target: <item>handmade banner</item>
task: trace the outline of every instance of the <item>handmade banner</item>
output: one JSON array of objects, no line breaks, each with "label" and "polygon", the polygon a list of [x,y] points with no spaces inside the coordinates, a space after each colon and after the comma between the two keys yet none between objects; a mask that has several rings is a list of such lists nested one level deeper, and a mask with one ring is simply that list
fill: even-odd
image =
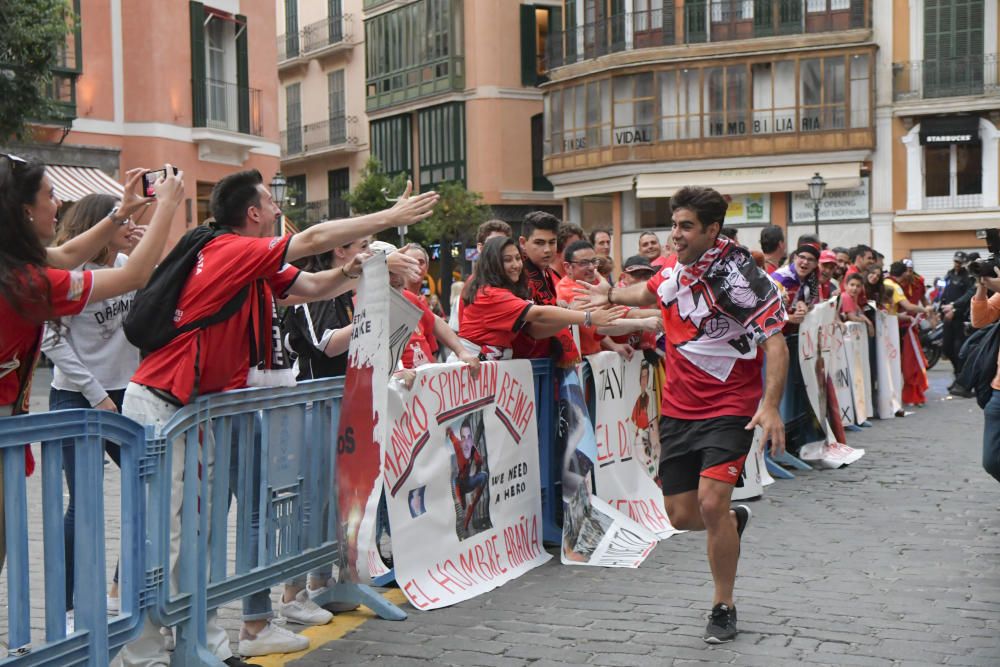
[{"label": "handmade banner", "polygon": [[380,453],[386,438],[388,378],[421,314],[400,293],[390,288],[385,255],[377,253],[363,263],[350,343],[344,394],[338,426],[336,472],[338,488],[338,538],[341,545],[341,580],[361,583],[387,572],[376,547],[376,514],[382,487],[380,480]]},{"label": "handmade banner", "polygon": [[830,355],[828,372],[832,381],[836,396],[842,424],[858,424],[865,419],[859,419],[856,408],[855,387],[852,377],[850,355],[848,349],[848,337],[846,329],[842,323],[836,320],[830,330]]},{"label": "handmade banner", "polygon": [[878,376],[877,394],[878,419],[891,419],[902,410],[902,378],[898,318],[879,310],[876,319],[876,356]]},{"label": "handmade banner", "polygon": [[678,532],[670,523],[664,508],[662,492],[657,481],[659,460],[658,408],[654,383],[655,377],[650,364],[637,353],[629,362],[616,352],[605,351],[586,357],[593,383],[594,426],[596,439],[596,460],[595,477],[596,495],[649,530],[662,540]]},{"label": "handmade banner", "polygon": [[493,589],[550,560],[551,556],[543,551],[537,422],[533,379],[530,361],[483,362],[477,379],[464,364],[433,364],[418,368],[411,390],[394,380],[388,388],[388,438],[383,459],[384,481],[392,535],[396,580],[411,603],[420,610],[449,606]]},{"label": "handmade banner", "polygon": [[837,468],[854,462],[864,455],[864,450],[851,448],[834,437],[828,408],[831,403],[829,392],[834,390],[830,375],[833,353],[833,333],[838,324],[836,298],[816,305],[807,313],[800,326],[798,351],[801,371],[809,402],[825,435],[825,442],[806,443],[799,451],[799,457],[821,468]]},{"label": "handmade banner", "polygon": [[562,477],[564,515],[561,560],[565,564],[598,565],[621,567],[637,567],[651,552],[658,539],[652,532],[595,496],[596,474],[598,467],[598,452],[597,441],[580,380],[575,370],[558,371],[559,391],[559,430],[557,438],[564,455]]},{"label": "handmade banner", "polygon": [[845,340],[849,366],[849,373],[853,388],[852,392],[855,404],[856,423],[860,425],[873,414],[871,399],[871,378],[869,360],[869,352],[867,327],[863,324],[858,322],[847,322],[845,326]]}]

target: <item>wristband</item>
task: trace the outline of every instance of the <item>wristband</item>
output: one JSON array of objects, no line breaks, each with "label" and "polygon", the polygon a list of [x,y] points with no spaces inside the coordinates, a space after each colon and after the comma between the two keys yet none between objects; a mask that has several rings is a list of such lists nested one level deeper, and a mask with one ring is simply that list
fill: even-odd
[{"label": "wristband", "polygon": [[583,325],[586,327],[592,327],[592,315],[590,311],[584,312],[584,320]]},{"label": "wristband", "polygon": [[359,278],[361,274],[355,275],[351,275],[347,270],[347,265],[342,265],[341,270],[345,278],[352,280]]},{"label": "wristband", "polygon": [[610,287],[609,288],[607,295],[607,300],[609,305],[613,305],[612,294],[613,296],[613,292],[614,286]]}]

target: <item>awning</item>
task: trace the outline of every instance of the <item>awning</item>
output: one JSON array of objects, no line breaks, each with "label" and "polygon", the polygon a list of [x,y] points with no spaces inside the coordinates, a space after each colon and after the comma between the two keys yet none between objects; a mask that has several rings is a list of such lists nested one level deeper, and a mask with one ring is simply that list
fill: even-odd
[{"label": "awning", "polygon": [[557,199],[615,193],[632,189],[634,177],[630,175],[564,184],[554,183],[553,197]]},{"label": "awning", "polygon": [[[861,183],[860,170],[862,165],[857,162],[825,164],[745,168],[665,173],[641,174],[637,177],[636,188],[638,198],[670,197],[677,190],[684,186],[695,185],[711,187],[726,195],[806,191],[808,182],[817,172],[826,180],[826,189],[844,189],[856,187]],[[780,156],[774,156],[774,160],[780,160]]]},{"label": "awning", "polygon": [[924,118],[920,124],[919,137],[921,145],[961,144],[980,143],[979,128],[979,116],[948,116],[946,117],[934,117]]},{"label": "awning", "polygon": [[60,165],[46,165],[46,172],[55,189],[57,197],[63,201],[77,201],[89,194],[106,194],[121,198],[124,193],[124,187],[99,169],[91,167],[80,167]]}]

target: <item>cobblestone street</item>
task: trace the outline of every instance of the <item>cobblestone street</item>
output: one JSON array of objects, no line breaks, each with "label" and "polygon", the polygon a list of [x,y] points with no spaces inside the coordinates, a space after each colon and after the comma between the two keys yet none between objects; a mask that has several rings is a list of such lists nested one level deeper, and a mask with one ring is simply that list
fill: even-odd
[{"label": "cobblestone street", "polygon": [[[904,419],[873,423],[875,427],[850,435],[851,445],[866,448],[866,456],[847,470],[806,472],[768,487],[762,500],[752,503],[754,518],[745,536],[737,594],[741,634],[735,643],[708,648],[701,638],[712,593],[702,534],[681,534],[661,543],[639,570],[565,567],[553,561],[492,592],[450,608],[422,613],[403,603],[410,617],[401,623],[373,620],[290,664],[303,667],[340,664],[403,667],[410,665],[682,665],[686,664],[787,665],[807,663],[838,665],[1000,665],[1000,488],[980,467],[982,414],[973,401],[944,398],[949,375],[933,371],[929,405]],[[32,522],[33,604],[33,628],[42,636],[40,521]],[[117,521],[116,469],[107,467],[108,577],[113,572]],[[239,604],[229,604],[219,614],[235,641],[239,626]],[[33,409],[45,410],[48,402],[39,394]],[[6,602],[6,581],[0,584],[0,606]],[[29,488],[38,495],[37,474]],[[48,386],[40,376],[35,388]]]},{"label": "cobblestone street", "polygon": [[929,405],[904,419],[881,422],[850,437],[851,445],[866,448],[866,456],[847,470],[806,472],[768,487],[763,500],[752,503],[754,519],[745,536],[736,593],[741,634],[735,643],[709,648],[701,640],[712,593],[702,534],[681,534],[661,544],[639,570],[563,567],[555,560],[492,592],[450,608],[421,613],[404,604],[411,616],[404,622],[373,621],[291,664],[302,667],[337,664],[406,667],[410,665],[599,665],[648,666],[727,663],[737,665],[1000,665],[1000,488],[980,467],[982,414],[973,401],[944,399],[949,375],[933,371]]}]

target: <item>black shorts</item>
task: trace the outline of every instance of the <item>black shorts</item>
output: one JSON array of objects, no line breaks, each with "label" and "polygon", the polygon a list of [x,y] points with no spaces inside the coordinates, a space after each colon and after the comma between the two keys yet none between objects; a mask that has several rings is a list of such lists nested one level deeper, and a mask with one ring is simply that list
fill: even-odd
[{"label": "black shorts", "polygon": [[660,452],[659,475],[663,495],[672,495],[697,490],[701,476],[740,486],[744,463],[752,445],[754,431],[745,429],[752,417],[734,416],[723,416],[705,420],[685,420],[662,416],[659,423]]}]

